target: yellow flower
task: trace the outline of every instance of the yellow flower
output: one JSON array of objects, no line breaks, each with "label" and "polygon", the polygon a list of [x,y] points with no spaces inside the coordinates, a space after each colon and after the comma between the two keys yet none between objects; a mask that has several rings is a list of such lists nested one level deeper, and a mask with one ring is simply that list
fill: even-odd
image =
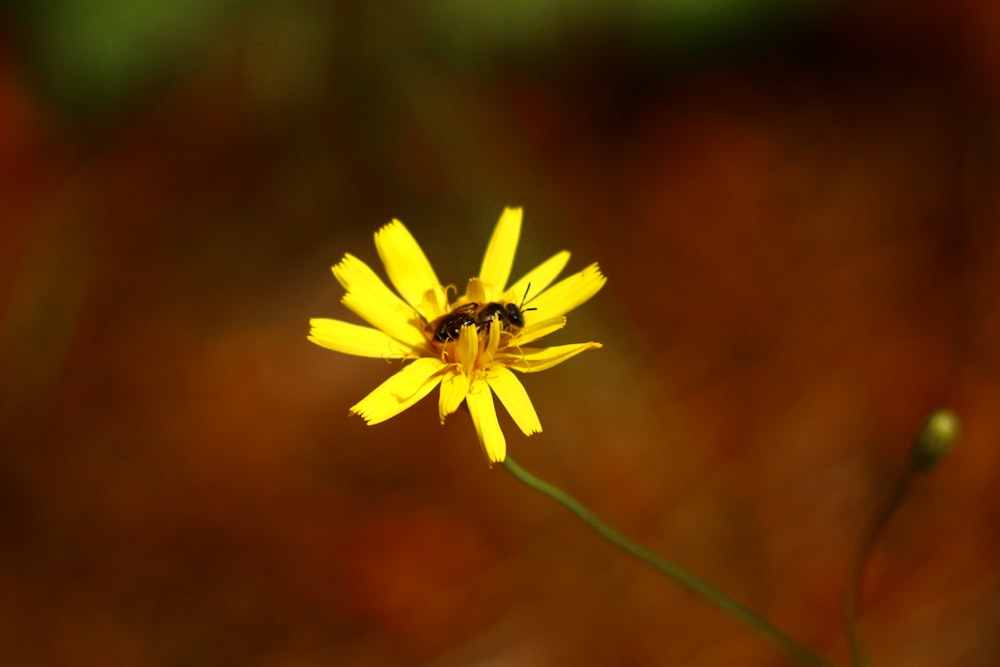
[{"label": "yellow flower", "polygon": [[521,208],[506,208],[489,242],[478,277],[470,279],[465,293],[450,302],[448,296],[455,288],[442,286],[419,245],[401,222],[394,220],[374,234],[378,253],[397,295],[361,260],[348,254],[331,270],[346,292],[341,301],[372,327],[327,318],[311,318],[309,341],[342,353],[392,360],[412,360],[350,409],[371,424],[383,422],[406,410],[439,386],[439,414],[442,422],[465,401],[484,452],[491,463],[505,460],[506,442],[499,425],[493,399],[494,392],[519,428],[528,436],[542,429],[528,394],[512,370],[527,373],[548,369],[586,350],[602,347],[595,342],[547,347],[528,347],[532,342],[565,326],[565,314],[594,296],[607,281],[595,263],[553,285],[571,255],[566,251],[559,252],[508,287],[522,220]]}]

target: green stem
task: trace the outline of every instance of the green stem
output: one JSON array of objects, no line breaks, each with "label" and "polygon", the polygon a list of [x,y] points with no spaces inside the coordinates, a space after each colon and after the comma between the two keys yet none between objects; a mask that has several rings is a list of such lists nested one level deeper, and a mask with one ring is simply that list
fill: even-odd
[{"label": "green stem", "polygon": [[829,667],[829,663],[752,611],[732,599],[703,580],[655,554],[611,528],[578,501],[561,489],[534,476],[524,470],[508,456],[504,462],[504,467],[520,481],[560,503],[605,539],[626,552],[687,589],[699,595],[732,617],[748,626],[801,664],[816,667]]},{"label": "green stem", "polygon": [[844,600],[844,611],[853,667],[867,667],[867,661],[858,626],[858,603],[865,566],[872,550],[885,525],[910,488],[916,470],[912,464],[906,467],[890,493],[871,519],[855,557],[850,574]]}]

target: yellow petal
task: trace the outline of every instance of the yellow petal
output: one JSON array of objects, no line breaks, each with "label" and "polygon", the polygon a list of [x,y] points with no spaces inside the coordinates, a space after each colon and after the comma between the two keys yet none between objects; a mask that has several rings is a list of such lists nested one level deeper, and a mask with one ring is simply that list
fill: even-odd
[{"label": "yellow petal", "polygon": [[498,299],[503,292],[512,268],[520,232],[522,219],[522,208],[505,208],[497,224],[487,247],[478,277],[485,283],[488,297],[485,301],[493,301]]},{"label": "yellow petal", "polygon": [[482,304],[488,302],[485,288],[482,281],[477,278],[473,278],[468,281],[465,297],[466,302]]},{"label": "yellow petal", "polygon": [[568,262],[571,254],[567,251],[561,251],[533,269],[509,288],[500,299],[503,302],[512,302],[520,305],[529,303],[534,297],[540,295],[552,283]]},{"label": "yellow petal", "polygon": [[[526,322],[526,326],[518,333],[515,339],[515,343],[520,345],[532,342],[562,328],[567,322],[565,315],[535,322]],[[525,319],[528,320],[531,313],[525,314]]]},{"label": "yellow petal", "polygon": [[484,352],[487,363],[491,363],[499,347],[499,343],[501,338],[501,327],[498,315],[494,315],[489,331],[487,342]]},{"label": "yellow petal", "polygon": [[471,324],[461,327],[459,339],[456,346],[456,353],[465,375],[470,376],[475,366],[475,363],[479,353],[479,338],[476,326]]},{"label": "yellow petal", "polygon": [[427,350],[428,343],[423,324],[414,314],[410,319],[403,319],[400,315],[382,307],[379,301],[366,298],[362,295],[352,292],[348,292],[342,297],[341,301],[347,308],[372,325],[398,341],[404,345],[414,349]]},{"label": "yellow petal", "polygon": [[390,419],[411,406],[428,394],[443,378],[439,372],[445,365],[438,359],[424,357],[416,360],[403,368],[380,385],[357,404],[351,407],[350,411],[361,416],[370,426]]},{"label": "yellow petal", "polygon": [[398,359],[413,355],[414,351],[381,331],[367,327],[327,318],[312,318],[310,322],[310,332],[307,339],[318,345],[338,352],[360,356],[387,359]]},{"label": "yellow petal", "polygon": [[529,397],[522,384],[512,372],[501,366],[494,366],[490,371],[487,377],[488,384],[495,393],[522,432],[529,436],[542,430],[540,422]]},{"label": "yellow petal", "polygon": [[467,403],[479,441],[490,463],[501,462],[505,459],[506,451],[506,441],[499,425],[491,392],[485,380],[476,380],[472,384],[466,398]]},{"label": "yellow petal", "polygon": [[466,397],[469,387],[469,383],[468,376],[461,372],[453,372],[445,375],[441,383],[439,399],[439,415],[442,423],[444,423],[446,417],[456,411]]},{"label": "yellow petal", "polygon": [[409,319],[415,316],[419,318],[419,314],[388,287],[376,273],[364,262],[351,254],[345,254],[341,261],[331,269],[333,274],[344,288],[346,292],[353,293],[368,300],[377,301],[381,308],[397,313],[402,319]]},{"label": "yellow petal", "polygon": [[577,307],[592,297],[602,288],[606,281],[606,277],[601,274],[597,264],[592,264],[583,270],[563,280],[551,287],[534,299],[529,299],[531,306],[537,308],[539,316],[547,318],[563,315]]},{"label": "yellow petal", "polygon": [[513,351],[498,355],[496,361],[514,370],[522,372],[536,372],[548,369],[573,357],[587,350],[600,349],[602,344],[594,342],[565,345],[545,348],[521,348],[519,353]]},{"label": "yellow petal", "polygon": [[411,347],[423,347],[427,341],[422,331],[424,324],[417,311],[389,289],[370,267],[354,256],[348,254],[332,269],[335,276],[347,292],[342,300],[345,305],[373,326],[385,332],[402,343]]},{"label": "yellow petal", "polygon": [[414,309],[399,298],[365,262],[348,253],[332,269],[334,275],[346,291],[362,294],[369,298],[377,299],[393,309],[404,310],[411,314]]},{"label": "yellow petal", "polygon": [[415,307],[420,307],[427,303],[433,305],[435,313],[443,311],[444,292],[432,267],[417,242],[403,224],[396,219],[382,227],[375,235],[375,244],[388,276],[393,285],[406,302]]}]

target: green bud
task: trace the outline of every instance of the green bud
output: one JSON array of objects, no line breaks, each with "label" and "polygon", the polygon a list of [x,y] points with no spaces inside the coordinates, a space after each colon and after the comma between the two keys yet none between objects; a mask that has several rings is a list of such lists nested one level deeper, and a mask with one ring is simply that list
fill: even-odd
[{"label": "green bud", "polygon": [[915,472],[925,472],[934,467],[950,450],[959,436],[960,424],[958,417],[951,410],[943,409],[933,412],[919,430],[913,442],[910,458],[910,463]]}]

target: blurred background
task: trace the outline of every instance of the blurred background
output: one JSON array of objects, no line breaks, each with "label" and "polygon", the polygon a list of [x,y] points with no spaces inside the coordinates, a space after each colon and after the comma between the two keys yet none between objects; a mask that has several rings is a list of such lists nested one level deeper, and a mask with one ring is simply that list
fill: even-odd
[{"label": "blurred background", "polygon": [[527,469],[564,487],[626,533],[711,580],[838,664],[848,662],[839,609],[844,582],[861,530],[904,461],[911,436],[931,409],[948,405],[964,418],[964,439],[937,471],[918,481],[873,556],[863,595],[865,633],[875,665],[987,665],[1000,663],[1000,402],[1000,196],[1000,9],[986,0],[887,2],[684,0],[375,3],[309,0],[7,0],[0,15],[0,665],[786,665],[786,659],[749,631],[601,542],[560,508],[485,463],[466,413],[440,426],[432,399],[385,424],[369,427],[346,411],[395,368],[322,350],[305,340],[310,316],[349,318],[329,268],[349,251],[380,269],[371,233],[395,216],[409,225],[445,282],[461,285],[474,272],[503,205],[526,207],[517,276],[564,247],[574,253],[568,272],[598,260],[610,281],[550,342],[602,341],[605,348],[525,380],[546,431],[528,440],[504,420],[510,453]]}]

